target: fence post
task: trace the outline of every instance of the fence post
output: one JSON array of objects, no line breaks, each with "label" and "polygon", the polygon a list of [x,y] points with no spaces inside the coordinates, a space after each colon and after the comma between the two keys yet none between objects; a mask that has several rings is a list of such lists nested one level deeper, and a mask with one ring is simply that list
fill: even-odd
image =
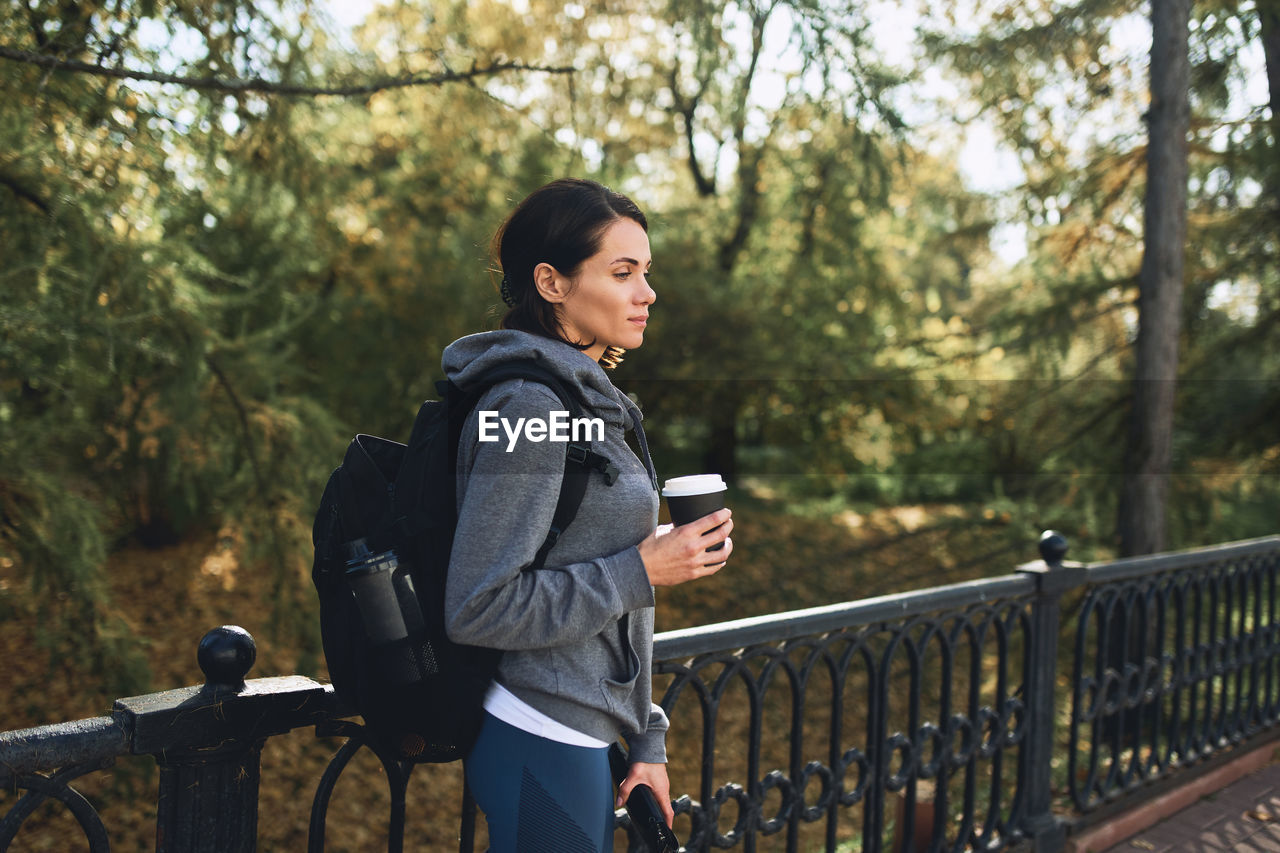
[{"label": "fence post", "polygon": [[1084,570],[1077,566],[1066,566],[1063,561],[1068,547],[1067,539],[1055,531],[1049,530],[1040,535],[1039,550],[1044,562],[1021,565],[1016,570],[1035,576],[1037,591],[1031,606],[1031,634],[1026,676],[1027,734],[1024,750],[1025,809],[1022,819],[1022,829],[1037,853],[1054,853],[1065,847],[1065,826],[1052,812],[1052,760],[1057,709],[1055,690],[1062,593],[1082,583]]},{"label": "fence post", "polygon": [[235,626],[223,626],[204,635],[196,657],[207,680],[202,688],[189,687],[116,701],[114,715],[132,733],[132,753],[154,755],[160,769],[156,834],[156,853],[250,853],[256,849],[260,752],[266,738],[324,719],[329,690],[302,675],[244,680],[256,657],[256,645],[249,633]]}]

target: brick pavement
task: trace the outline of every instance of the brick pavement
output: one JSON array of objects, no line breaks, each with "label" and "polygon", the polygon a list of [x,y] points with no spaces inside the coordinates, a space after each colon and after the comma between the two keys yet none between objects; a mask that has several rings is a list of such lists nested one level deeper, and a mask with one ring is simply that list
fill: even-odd
[{"label": "brick pavement", "polygon": [[1280,853],[1280,763],[1272,762],[1261,769],[1242,777],[1212,794],[1206,796],[1164,820],[1106,849],[1104,853],[1180,853],[1184,851],[1242,851],[1269,851]]}]

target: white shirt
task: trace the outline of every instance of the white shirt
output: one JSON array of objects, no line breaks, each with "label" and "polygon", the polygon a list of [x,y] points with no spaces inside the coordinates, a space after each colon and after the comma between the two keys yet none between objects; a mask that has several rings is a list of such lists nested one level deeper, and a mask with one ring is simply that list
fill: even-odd
[{"label": "white shirt", "polygon": [[559,722],[534,708],[516,696],[497,682],[493,680],[484,700],[484,709],[500,720],[521,730],[544,738],[569,745],[596,748],[607,748],[610,744],[578,731]]}]

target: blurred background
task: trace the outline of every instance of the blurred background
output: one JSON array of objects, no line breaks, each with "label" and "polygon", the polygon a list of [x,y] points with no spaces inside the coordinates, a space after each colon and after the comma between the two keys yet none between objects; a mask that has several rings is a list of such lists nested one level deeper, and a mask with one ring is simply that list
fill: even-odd
[{"label": "blurred background", "polygon": [[[1132,0],[865,2],[861,0],[665,0],[333,3],[241,0],[18,0],[0,7],[0,644],[0,730],[104,713],[114,697],[200,682],[193,651],[203,631],[228,621],[259,638],[258,674],[323,674],[310,565],[310,524],[324,482],[356,431],[405,440],[420,401],[433,395],[441,348],[460,335],[496,326],[499,302],[488,242],[505,215],[527,192],[560,175],[590,176],[632,196],[650,216],[656,301],[644,347],[628,355],[613,379],[641,403],[661,476],[719,470],[732,482],[736,551],[730,570],[659,597],[659,630],[992,575],[1032,558],[1041,529],[1061,529],[1079,561],[1276,533],[1280,504],[1280,157],[1277,151],[1280,10],[1269,0],[1194,3],[1180,78],[1151,73],[1152,7]],[[1183,188],[1187,228],[1171,237],[1180,275],[1142,277],[1157,234],[1143,224],[1152,191]],[[1170,133],[1153,107],[1171,82],[1190,105],[1187,131]],[[1175,365],[1145,371],[1138,332],[1173,345]],[[1151,149],[1185,150],[1186,181],[1147,169]],[[1172,298],[1172,320],[1149,313],[1141,289]],[[1146,387],[1169,389],[1172,408],[1133,405]],[[1151,502],[1125,488],[1143,475],[1168,487]]]}]

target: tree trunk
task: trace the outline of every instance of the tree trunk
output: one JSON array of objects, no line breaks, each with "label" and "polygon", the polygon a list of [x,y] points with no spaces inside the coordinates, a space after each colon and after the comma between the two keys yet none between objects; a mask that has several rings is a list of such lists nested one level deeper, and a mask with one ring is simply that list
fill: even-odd
[{"label": "tree trunk", "polygon": [[[1280,154],[1280,0],[1257,0],[1256,4],[1260,28],[1260,38],[1264,54],[1269,93],[1271,140],[1273,155]],[[1277,157],[1273,156],[1271,169],[1265,177],[1268,193],[1274,206],[1275,216],[1280,219],[1280,170],[1275,167]]]},{"label": "tree trunk", "polygon": [[738,471],[736,454],[737,446],[737,425],[741,400],[732,380],[726,380],[718,383],[721,387],[707,397],[711,405],[708,414],[710,429],[709,442],[703,457],[704,470],[709,473],[719,473],[729,483],[736,484]]},{"label": "tree trunk", "polygon": [[1149,137],[1144,219],[1144,252],[1139,274],[1139,322],[1132,407],[1118,517],[1121,553],[1126,556],[1161,551],[1167,542],[1166,502],[1171,460],[1185,249],[1188,165],[1189,95],[1188,25],[1191,0],[1162,0],[1152,3],[1151,100],[1148,116]]},{"label": "tree trunk", "polygon": [[1269,89],[1269,102],[1274,140],[1274,144],[1280,146],[1280,0],[1257,0],[1257,10]]}]

